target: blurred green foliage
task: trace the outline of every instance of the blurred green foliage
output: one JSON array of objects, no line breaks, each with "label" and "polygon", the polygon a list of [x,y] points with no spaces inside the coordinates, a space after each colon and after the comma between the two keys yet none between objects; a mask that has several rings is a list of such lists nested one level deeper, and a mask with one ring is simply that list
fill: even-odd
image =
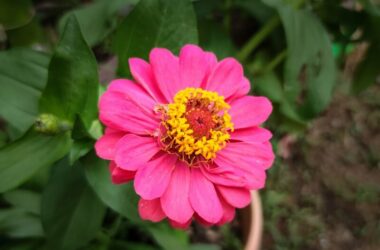
[{"label": "blurred green foliage", "polygon": [[[269,126],[275,129],[275,142],[282,135],[290,133],[302,134],[310,121],[317,117],[330,103],[339,84],[337,80],[349,55],[364,45],[367,49],[363,51],[349,87],[351,93],[358,94],[377,81],[380,73],[380,7],[378,1],[370,0],[347,1],[309,0],[300,1],[282,0],[119,0],[69,1],[47,0],[0,0],[0,194],[0,249],[158,249],[221,249],[216,245],[190,243],[189,235],[182,231],[175,230],[165,223],[152,224],[140,220],[137,211],[137,198],[131,184],[116,186],[111,184],[106,162],[95,157],[92,150],[94,141],[101,133],[101,126],[97,118],[98,93],[105,89],[99,83],[99,73],[110,58],[117,58],[117,76],[129,76],[128,57],[147,58],[152,47],[165,47],[177,53],[184,44],[193,43],[213,52],[220,58],[232,56],[240,60],[252,85],[252,94],[269,96],[275,107]],[[307,236],[312,238],[323,226],[308,208],[299,210],[291,205],[289,193],[276,190],[264,192],[266,228],[278,245],[277,249],[302,249],[304,240],[300,233],[306,225],[310,226]],[[48,133],[35,131],[34,122],[46,112],[67,126]],[[378,201],[375,190],[364,188],[351,195],[359,201]],[[276,165],[271,170],[272,182],[296,183]],[[240,246],[229,227],[224,227],[224,248],[239,248]],[[287,215],[286,227],[289,231],[285,237],[278,224]],[[338,48],[333,55],[333,47]]]}]

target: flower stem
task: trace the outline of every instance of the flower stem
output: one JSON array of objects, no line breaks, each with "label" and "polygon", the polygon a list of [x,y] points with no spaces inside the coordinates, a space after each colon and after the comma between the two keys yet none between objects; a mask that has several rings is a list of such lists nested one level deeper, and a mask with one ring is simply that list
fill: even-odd
[{"label": "flower stem", "polygon": [[[256,34],[251,37],[251,38],[244,46],[237,55],[237,57],[241,62],[245,61],[250,54],[260,45],[263,40],[267,38],[267,37],[280,23],[280,17],[277,15],[271,18]],[[299,0],[292,4],[294,9],[298,9],[302,6],[303,6],[305,0]]]},{"label": "flower stem", "polygon": [[119,215],[118,216],[114,222],[113,223],[111,227],[108,232],[109,236],[111,237],[115,236],[122,222],[122,217],[123,216]]},{"label": "flower stem", "polygon": [[269,72],[275,69],[286,57],[287,53],[287,49],[286,49],[281,52],[271,61],[268,64],[263,71],[264,73]]},{"label": "flower stem", "polygon": [[231,7],[231,0],[225,0],[224,6],[225,10],[224,21],[223,19],[225,28],[228,33],[230,32],[231,24],[231,15],[230,11]]},{"label": "flower stem", "polygon": [[237,55],[237,58],[241,61],[245,61],[247,58],[260,44],[280,23],[280,19],[277,15],[273,17],[248,41]]}]

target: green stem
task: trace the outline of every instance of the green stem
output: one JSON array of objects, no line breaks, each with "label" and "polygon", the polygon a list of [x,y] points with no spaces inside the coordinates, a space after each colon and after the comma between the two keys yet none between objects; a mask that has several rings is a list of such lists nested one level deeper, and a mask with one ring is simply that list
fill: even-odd
[{"label": "green stem", "polygon": [[122,217],[123,216],[119,215],[118,216],[114,222],[113,223],[111,227],[108,232],[109,236],[111,237],[115,236],[118,231],[119,228],[122,222]]},{"label": "green stem", "polygon": [[228,34],[230,32],[231,16],[230,10],[231,6],[231,0],[225,0],[225,6],[224,4],[225,10],[224,25],[226,30],[227,30]]},{"label": "green stem", "polygon": [[276,56],[273,60],[269,62],[267,66],[264,70],[264,73],[269,72],[273,70],[285,59],[287,54],[287,50],[285,49]]},{"label": "green stem", "polygon": [[[280,23],[280,17],[276,15],[276,16],[272,17],[260,30],[253,36],[251,38],[244,46],[237,55],[237,58],[241,61],[245,61],[250,54],[260,45],[263,40],[267,38],[267,37]],[[299,0],[293,4],[294,9],[299,9],[304,3],[305,0]]]},{"label": "green stem", "polygon": [[249,40],[237,55],[237,58],[241,61],[245,61],[247,58],[260,44],[280,23],[280,19],[278,16],[274,16]]}]

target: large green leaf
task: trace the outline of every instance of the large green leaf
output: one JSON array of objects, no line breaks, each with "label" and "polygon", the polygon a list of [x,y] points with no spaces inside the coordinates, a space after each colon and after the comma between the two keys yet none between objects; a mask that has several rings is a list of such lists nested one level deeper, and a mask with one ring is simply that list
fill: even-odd
[{"label": "large green leaf", "polygon": [[367,11],[373,15],[375,15],[380,16],[380,2],[375,0],[359,0],[359,2],[361,2],[363,6]]},{"label": "large green leaf", "polygon": [[39,216],[40,212],[40,208],[41,196],[37,193],[27,190],[20,189],[5,193],[3,196],[4,200],[12,206],[12,208],[2,209],[0,211],[0,231],[9,237],[14,238],[22,238],[41,237],[44,235],[40,218]]},{"label": "large green leaf", "polygon": [[63,134],[52,136],[38,134],[32,131],[30,131],[18,140],[0,149],[0,193],[7,191],[21,184],[29,178],[41,168],[48,166],[64,156],[68,151],[71,144],[71,140],[68,134]]},{"label": "large green leaf", "polygon": [[297,10],[279,0],[267,0],[263,1],[277,9],[281,18],[284,28],[286,36],[288,50],[285,68],[285,75],[284,92],[288,101],[294,105],[298,105],[300,113],[304,118],[311,118],[325,108],[329,103],[331,99],[333,90],[336,80],[336,72],[335,63],[332,52],[332,46],[328,35],[321,23],[314,14],[307,10]]},{"label": "large green leaf", "polygon": [[199,243],[191,245],[190,250],[220,250],[221,248],[220,246],[212,244],[208,244]]},{"label": "large green leaf", "polygon": [[142,228],[149,232],[157,243],[164,249],[168,250],[177,249],[188,249],[188,236],[183,231],[172,229],[166,222],[158,223],[151,223],[140,219],[137,209],[139,197],[135,193],[132,181],[126,184],[116,185],[111,182],[111,179],[108,166],[108,162],[97,158],[93,155],[89,155],[83,162],[85,169],[86,176],[91,186],[101,200],[108,206]]},{"label": "large green leaf", "polygon": [[73,13],[77,18],[85,39],[87,43],[91,46],[97,45],[107,37],[110,33],[116,26],[117,11],[122,7],[127,4],[135,4],[138,0],[115,0],[111,1],[105,0],[100,0],[86,5],[82,5],[77,9],[67,12],[59,21],[59,30],[62,31],[67,21]]},{"label": "large green leaf", "polygon": [[11,47],[42,47],[44,48],[48,46],[49,41],[45,35],[44,30],[38,18],[34,17],[29,23],[25,25],[15,29],[9,30],[6,32],[7,38]]},{"label": "large green leaf", "polygon": [[174,229],[166,223],[160,223],[158,224],[152,224],[148,225],[146,229],[151,233],[154,239],[162,248],[166,250],[179,249],[189,249],[189,242],[188,235],[183,231]]},{"label": "large green leaf", "polygon": [[240,0],[236,0],[232,3],[237,6],[238,6],[246,11],[256,18],[262,23],[263,23],[270,19],[273,15],[275,10],[272,8],[263,3],[263,1],[258,1]]},{"label": "large green leaf", "polygon": [[47,85],[41,99],[40,106],[40,111],[46,113],[51,113],[62,119],[70,120],[72,123],[75,119],[78,114],[87,129],[96,118],[97,110],[98,83],[97,62],[91,50],[86,43],[81,33],[79,25],[75,17],[71,15],[67,21],[61,40],[52,57],[49,67],[48,80]]},{"label": "large green leaf", "polygon": [[114,41],[114,49],[118,55],[119,63],[119,74],[124,75],[128,75],[128,58],[133,57],[148,58],[149,51],[155,47],[165,47],[177,53],[184,44],[191,43],[197,44],[198,38],[196,20],[192,4],[189,0],[141,0],[132,11],[118,27]]},{"label": "large green leaf", "polygon": [[261,95],[267,96],[269,98],[274,102],[279,103],[283,100],[284,96],[282,87],[280,81],[274,72],[268,72],[258,76],[255,79],[254,90],[258,92]]},{"label": "large green leaf", "polygon": [[85,160],[83,164],[85,169],[86,176],[91,186],[94,190],[100,199],[108,206],[117,212],[121,214],[132,221],[136,223],[140,223],[141,221],[137,211],[138,198],[133,188],[133,183],[124,184],[120,185],[116,185],[112,183],[108,166],[108,162],[100,159],[93,155],[89,155]]},{"label": "large green leaf", "polygon": [[42,196],[42,208],[41,213],[43,226],[46,233],[47,245],[47,249],[63,250],[76,249],[84,245],[94,238],[101,226],[105,210],[104,206],[88,184],[83,172],[82,166],[78,164],[73,166],[69,166],[68,160],[65,159],[55,166],[50,180]]},{"label": "large green leaf", "polygon": [[41,209],[40,205],[41,201],[41,196],[40,194],[33,191],[28,190],[24,189],[16,189],[18,190],[13,190],[6,193],[4,193],[3,197],[5,201],[6,201],[13,206],[17,207],[28,212],[36,215],[40,215],[40,211]]},{"label": "large green leaf", "polygon": [[380,75],[379,59],[380,47],[380,31],[379,27],[380,23],[380,9],[378,14],[369,11],[372,9],[374,11],[376,6],[367,6],[367,11],[373,14],[367,17],[364,36],[370,41],[370,45],[363,60],[360,64],[356,72],[353,84],[352,89],[354,93],[358,93],[364,90],[372,84],[376,83],[377,79]]},{"label": "large green leaf", "polygon": [[10,250],[27,250],[42,249],[41,247],[41,243],[40,239],[25,239],[27,240],[18,241],[14,241],[4,242],[2,245],[3,249]]},{"label": "large green leaf", "polygon": [[0,231],[9,237],[14,238],[20,238],[41,237],[44,235],[42,227],[40,218],[37,216],[26,211],[22,209],[14,208],[4,209],[0,210]]},{"label": "large green leaf", "polygon": [[0,26],[2,26],[6,29],[11,29],[19,27],[24,25],[28,23],[33,17],[35,13],[31,0],[0,0]]},{"label": "large green leaf", "polygon": [[220,59],[234,55],[236,53],[236,49],[228,33],[224,30],[222,25],[213,22],[207,21],[200,21],[199,26],[199,43],[204,50],[213,51]]},{"label": "large green leaf", "polygon": [[49,59],[47,55],[28,49],[14,49],[8,51],[0,52],[0,115],[11,127],[12,137],[14,138],[19,136],[25,132],[33,123],[38,113],[38,101],[45,86],[47,77],[47,70]]},{"label": "large green leaf", "polygon": [[157,250],[157,248],[148,243],[137,243],[122,241],[112,241],[110,244],[110,245],[109,249],[116,250],[123,250],[127,249],[140,250]]},{"label": "large green leaf", "polygon": [[380,44],[375,41],[370,46],[367,51],[366,56],[359,66],[355,74],[354,82],[353,83],[352,90],[354,93],[358,93],[364,90],[368,87],[375,83],[380,74],[379,58],[380,52]]}]

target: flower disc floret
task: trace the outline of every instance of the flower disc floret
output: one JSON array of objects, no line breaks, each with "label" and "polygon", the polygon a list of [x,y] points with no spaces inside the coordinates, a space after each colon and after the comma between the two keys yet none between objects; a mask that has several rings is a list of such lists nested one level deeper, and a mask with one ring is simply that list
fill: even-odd
[{"label": "flower disc floret", "polygon": [[164,135],[161,139],[167,151],[178,154],[182,160],[187,162],[192,166],[201,161],[206,161],[211,160],[216,157],[216,153],[225,147],[227,142],[230,138],[230,132],[234,129],[231,117],[228,113],[229,105],[224,101],[224,97],[219,95],[215,92],[204,90],[200,88],[187,88],[180,91],[175,95],[173,103],[168,104],[162,123],[165,130]]}]

